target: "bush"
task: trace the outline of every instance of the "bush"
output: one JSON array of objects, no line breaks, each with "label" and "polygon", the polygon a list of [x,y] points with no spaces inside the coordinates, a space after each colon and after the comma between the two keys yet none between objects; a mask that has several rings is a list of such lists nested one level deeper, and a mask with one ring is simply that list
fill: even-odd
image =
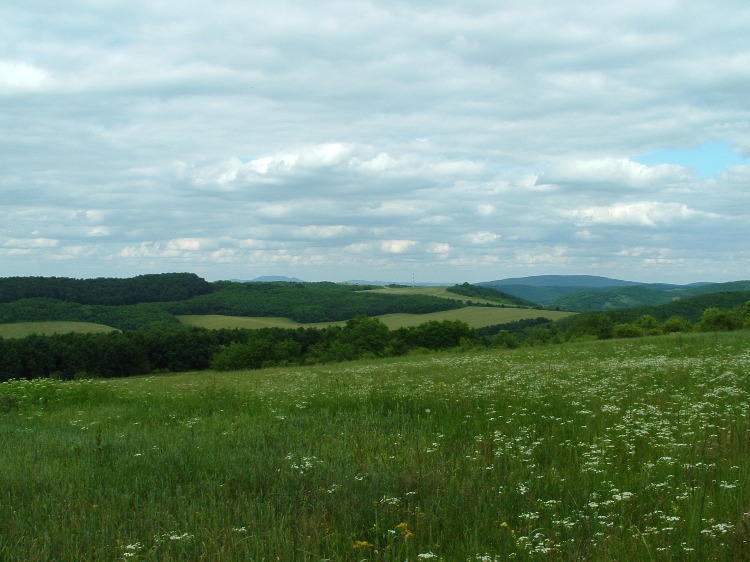
[{"label": "bush", "polygon": [[692,325],[688,320],[681,316],[673,316],[664,321],[661,327],[662,333],[667,334],[681,332],[692,332]]},{"label": "bush", "polygon": [[712,307],[705,310],[703,314],[699,325],[701,331],[732,331],[741,328],[743,324],[743,320],[736,310],[729,310]]},{"label": "bush", "polygon": [[493,346],[501,347],[505,347],[509,349],[514,349],[520,346],[520,342],[516,336],[512,334],[507,330],[502,330],[496,335],[492,338],[491,342]]},{"label": "bush", "polygon": [[636,324],[630,323],[623,323],[619,324],[616,324],[613,329],[613,334],[614,338],[630,338],[643,337],[645,333],[644,329],[640,326]]},{"label": "bush", "polygon": [[654,316],[648,314],[640,317],[636,322],[637,326],[641,327],[646,335],[657,335],[661,333],[661,328],[658,321]]}]

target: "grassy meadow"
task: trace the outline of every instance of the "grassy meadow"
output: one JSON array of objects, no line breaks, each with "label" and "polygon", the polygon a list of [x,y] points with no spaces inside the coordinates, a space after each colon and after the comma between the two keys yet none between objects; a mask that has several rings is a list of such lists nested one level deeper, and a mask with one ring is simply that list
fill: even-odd
[{"label": "grassy meadow", "polygon": [[750,332],[697,334],[540,347],[426,355],[310,367],[223,373],[205,372],[137,378],[62,382],[53,380],[13,381],[0,385],[0,561],[168,560],[275,561],[424,561],[496,562],[510,560],[748,560],[750,553]]},{"label": "grassy meadow", "polygon": [[103,333],[112,331],[115,329],[101,324],[87,322],[65,321],[39,321],[35,322],[18,322],[14,323],[0,324],[0,337],[5,338],[22,338],[33,334],[42,335],[62,334],[74,332],[79,333]]},{"label": "grassy meadow", "polygon": [[471,301],[476,303],[493,304],[497,304],[496,302],[480,298],[464,296],[459,294],[448,291],[449,286],[396,286],[392,287],[383,287],[367,290],[371,292],[395,295],[425,295],[432,296],[465,302]]},{"label": "grassy meadow", "polygon": [[[403,327],[416,326],[431,321],[456,320],[462,321],[475,328],[507,323],[519,320],[541,317],[557,320],[574,314],[569,312],[515,308],[483,307],[470,306],[458,309],[424,314],[412,314],[402,313],[382,315],[373,317],[381,321],[391,330]],[[247,317],[216,315],[181,315],[176,317],[184,324],[211,329],[228,328],[242,328],[253,329],[269,327],[292,328],[302,327],[323,328],[332,325],[343,325],[347,322],[326,322],[302,324],[286,318],[254,317]]]}]

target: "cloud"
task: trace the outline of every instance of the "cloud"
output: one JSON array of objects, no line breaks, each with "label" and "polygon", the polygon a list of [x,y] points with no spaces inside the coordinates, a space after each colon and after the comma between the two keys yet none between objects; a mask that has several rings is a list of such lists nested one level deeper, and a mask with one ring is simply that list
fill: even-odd
[{"label": "cloud", "polygon": [[7,94],[17,94],[37,91],[43,88],[48,79],[47,72],[30,64],[24,62],[0,59],[0,95]]},{"label": "cloud", "polygon": [[644,165],[626,158],[601,158],[590,160],[570,160],[558,162],[549,167],[539,178],[539,182],[543,184],[554,184],[572,186],[579,186],[584,184],[617,190],[653,188],[657,182],[664,186],[686,181],[690,178],[686,169],[682,166],[670,164],[659,164],[652,166]]},{"label": "cloud", "polygon": [[446,243],[430,243],[428,247],[427,251],[434,254],[441,254],[439,255],[449,254],[451,250],[450,244]]},{"label": "cloud", "polygon": [[[750,219],[747,83],[750,53],[746,38],[750,9],[738,0],[686,4],[664,0],[595,5],[581,0],[555,4],[540,0],[494,3],[301,2],[203,2],[43,2],[0,5],[0,230],[1,274],[96,276],[190,269],[211,279],[283,274],[312,280],[381,277],[409,280],[417,263],[421,276],[459,282],[541,273],[583,273],[690,282],[696,274],[731,279],[746,276],[747,254],[742,245]],[[702,151],[700,147],[725,147],[724,153]],[[630,248],[654,249],[636,255]]]},{"label": "cloud", "polygon": [[405,252],[416,245],[416,242],[412,240],[385,240],[380,243],[380,247],[382,251],[396,254],[400,254]]},{"label": "cloud", "polygon": [[3,247],[17,249],[49,248],[52,248],[58,246],[59,242],[58,240],[43,238],[32,238],[28,239],[11,239],[7,240],[3,243]]},{"label": "cloud", "polygon": [[479,232],[474,232],[467,235],[466,234],[466,238],[473,244],[483,245],[496,242],[501,236],[493,232],[485,231],[481,231]]},{"label": "cloud", "polygon": [[601,207],[592,207],[571,211],[564,213],[573,218],[580,224],[631,225],[653,227],[668,225],[676,222],[707,215],[688,208],[686,205],[677,203],[661,203],[645,201],[627,204],[622,203]]},{"label": "cloud", "polygon": [[299,238],[306,239],[327,239],[338,238],[354,232],[357,230],[353,227],[342,225],[327,225],[323,226],[303,226],[292,230],[292,235]]}]

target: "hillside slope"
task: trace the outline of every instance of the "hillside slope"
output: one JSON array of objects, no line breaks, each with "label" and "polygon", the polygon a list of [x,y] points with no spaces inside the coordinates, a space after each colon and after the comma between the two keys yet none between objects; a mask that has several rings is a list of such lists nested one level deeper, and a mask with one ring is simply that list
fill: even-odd
[{"label": "hillside slope", "polygon": [[475,285],[467,283],[460,285],[455,285],[447,288],[448,292],[455,294],[499,304],[517,307],[525,307],[536,308],[540,305],[536,303],[516,296],[500,290],[496,287]]},{"label": "hillside slope", "polygon": [[696,295],[750,290],[750,281],[737,281],[725,283],[695,283],[684,285],[661,283],[644,283],[586,275],[547,275],[541,276],[514,278],[478,283],[479,286],[495,288],[509,294],[538,303],[547,308],[580,312],[618,310],[641,306],[656,306]]},{"label": "hillside slope", "polygon": [[552,299],[544,305],[549,308],[582,312],[617,310],[645,306],[657,306],[701,295],[706,295],[722,293],[750,291],[750,281],[737,281],[728,283],[718,283],[684,286],[676,286],[666,287],[652,284],[621,287],[604,290],[587,290]]},{"label": "hillside slope", "polygon": [[584,291],[592,291],[607,290],[613,288],[640,285],[636,282],[586,275],[542,275],[536,276],[512,278],[478,283],[475,285],[496,289],[525,300],[545,305],[558,298]]},{"label": "hillside slope", "polygon": [[[191,274],[176,274],[120,280],[79,280],[48,278],[9,278],[0,280],[6,302],[0,302],[0,323],[56,321],[91,322],[123,330],[150,329],[170,325],[179,325],[176,315],[218,315],[268,317],[285,317],[301,323],[342,321],[361,316],[374,316],[397,313],[422,314],[457,309],[465,306],[464,302],[422,294],[382,294],[363,286],[328,283],[292,283],[288,282],[256,283],[221,282],[209,283]],[[186,280],[193,284],[186,292],[180,289]],[[22,280],[30,280],[27,286]]]}]

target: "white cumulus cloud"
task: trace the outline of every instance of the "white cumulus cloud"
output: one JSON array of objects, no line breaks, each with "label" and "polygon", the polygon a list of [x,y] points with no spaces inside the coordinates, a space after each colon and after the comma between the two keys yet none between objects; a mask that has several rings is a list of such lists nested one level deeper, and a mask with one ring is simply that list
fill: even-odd
[{"label": "white cumulus cloud", "polygon": [[575,210],[566,213],[582,224],[636,225],[654,227],[696,217],[703,214],[689,208],[685,204],[673,203],[646,202],[622,203],[609,206],[599,206]]},{"label": "white cumulus cloud", "polygon": [[[421,277],[461,282],[550,273],[582,273],[664,281],[727,280],[747,277],[747,226],[750,222],[750,139],[747,135],[750,8],[741,0],[717,0],[711,3],[634,0],[620,4],[515,0],[500,3],[287,1],[247,3],[240,0],[126,3],[73,0],[62,3],[0,3],[0,275],[128,276],[153,271],[193,271],[210,279],[287,275],[308,280],[366,278],[410,279],[417,265]],[[712,147],[710,167],[693,156],[684,161],[654,155],[696,153],[696,147]],[[651,248],[640,255],[621,253],[623,248]]]}]

